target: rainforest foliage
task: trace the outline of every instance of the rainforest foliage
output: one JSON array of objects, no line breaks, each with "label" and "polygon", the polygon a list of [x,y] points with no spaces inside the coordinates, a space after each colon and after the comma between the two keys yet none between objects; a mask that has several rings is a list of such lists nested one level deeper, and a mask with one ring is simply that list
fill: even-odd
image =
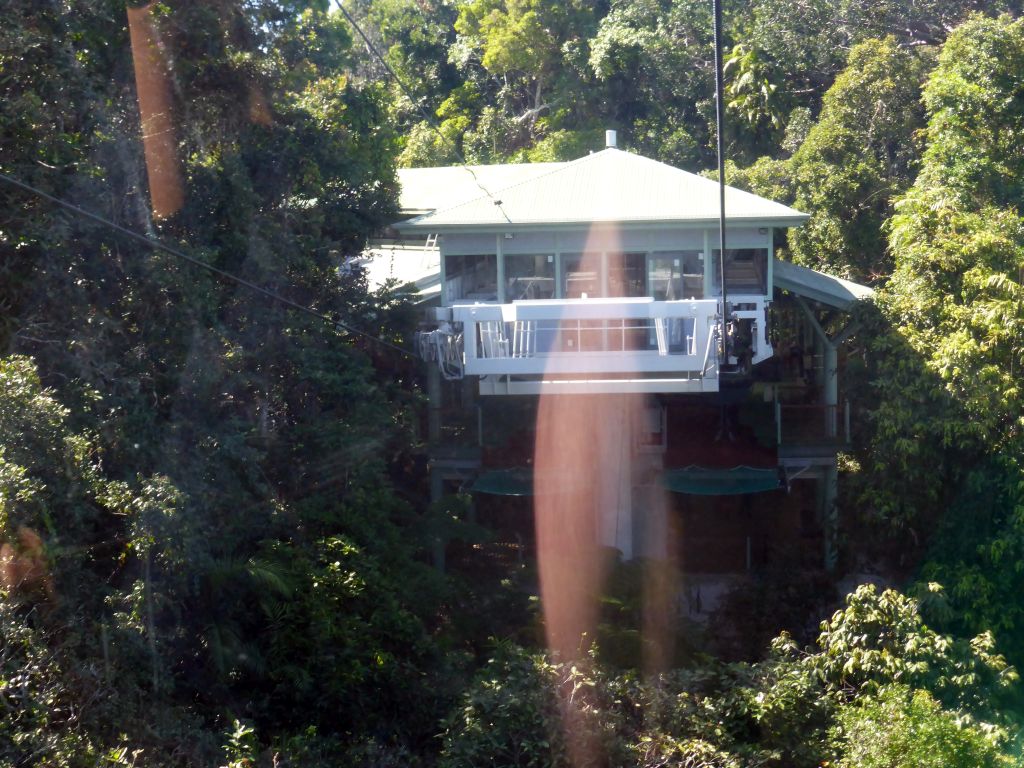
[{"label": "rainforest foliage", "polygon": [[[567,160],[600,147],[605,128],[618,129],[621,146],[696,172],[715,166],[711,4],[692,0],[357,0],[346,4],[387,62],[382,66],[328,0],[166,0],[162,2],[9,0],[0,6],[0,171],[319,313],[304,313],[4,183],[0,194],[0,766],[419,765],[994,766],[1014,764],[1022,698],[1014,669],[1024,663],[1024,397],[1024,28],[1016,1],[760,0],[725,7],[728,182],[805,210],[812,219],[778,246],[784,258],[876,287],[876,301],[858,309],[846,384],[859,427],[842,485],[847,568],[867,559],[905,578],[905,593],[861,586],[806,637],[782,633],[743,662],[712,657],[713,639],[683,624],[677,669],[654,678],[638,673],[636,594],[610,595],[596,652],[574,665],[542,654],[528,566],[437,571],[429,554],[437,539],[485,540],[488,531],[461,518],[459,503],[430,506],[423,471],[420,368],[405,354],[416,315],[403,300],[338,267],[397,214],[396,166]],[[159,132],[141,121],[134,41],[148,33],[158,41],[151,78],[163,95]],[[180,205],[155,217],[143,134],[172,148],[163,182]],[[767,585],[761,610],[773,621],[779,592]],[[615,583],[638,581],[625,565]]]}]

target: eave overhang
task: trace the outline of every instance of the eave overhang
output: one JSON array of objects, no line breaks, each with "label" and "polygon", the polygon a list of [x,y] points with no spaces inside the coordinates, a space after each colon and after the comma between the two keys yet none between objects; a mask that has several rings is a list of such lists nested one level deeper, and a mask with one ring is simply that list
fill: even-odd
[{"label": "eave overhang", "polygon": [[[395,230],[404,233],[423,233],[438,234],[453,233],[476,234],[499,234],[507,232],[576,231],[597,228],[608,230],[616,228],[621,230],[668,229],[696,229],[719,228],[718,218],[627,220],[521,221],[498,223],[435,224],[429,217],[421,216],[393,224]],[[784,228],[801,225],[808,219],[807,214],[780,219],[728,217],[726,221],[727,229],[733,227]]]},{"label": "eave overhang", "polygon": [[777,259],[773,260],[773,283],[774,287],[831,307],[845,311],[850,309],[856,301],[869,300],[874,296],[874,290],[869,287],[808,268]]}]

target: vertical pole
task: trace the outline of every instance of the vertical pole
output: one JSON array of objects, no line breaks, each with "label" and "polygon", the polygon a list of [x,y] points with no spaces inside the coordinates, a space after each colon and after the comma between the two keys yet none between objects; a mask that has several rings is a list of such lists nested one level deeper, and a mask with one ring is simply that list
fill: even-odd
[{"label": "vertical pole", "polygon": [[720,323],[722,364],[728,364],[729,352],[728,338],[726,332],[726,326],[728,319],[728,309],[725,270],[726,243],[725,216],[724,124],[724,96],[722,50],[722,17],[721,0],[713,0],[714,14],[714,34],[715,56],[717,159],[719,182],[719,201],[720,205],[719,220],[720,269],[722,310]]},{"label": "vertical pole", "polygon": [[446,307],[451,306],[453,297],[449,296],[449,291],[447,285],[447,275],[445,250],[443,240],[438,249],[439,253],[439,275],[441,292],[440,295],[440,303],[442,307]]}]

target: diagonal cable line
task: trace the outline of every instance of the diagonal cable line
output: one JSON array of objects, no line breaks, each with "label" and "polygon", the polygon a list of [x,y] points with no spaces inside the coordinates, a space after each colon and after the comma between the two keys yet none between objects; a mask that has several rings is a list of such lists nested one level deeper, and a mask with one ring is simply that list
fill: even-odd
[{"label": "diagonal cable line", "polygon": [[247,288],[285,306],[317,318],[327,323],[336,330],[342,330],[414,358],[419,357],[406,349],[350,325],[305,305],[300,304],[262,286],[196,258],[154,239],[127,228],[78,206],[49,194],[29,184],[0,172],[0,181],[33,195],[42,198],[71,212],[114,230],[153,249],[169,254],[216,275],[222,279]]},{"label": "diagonal cable line", "polygon": [[423,118],[455,155],[461,166],[470,173],[478,187],[490,198],[509,224],[513,223],[502,207],[502,201],[496,198],[483,184],[460,150],[441,130],[436,121],[418,101],[413,95],[411,89],[404,83],[356,21],[349,11],[345,9],[340,0],[335,0],[336,6],[362,39],[370,52],[376,58]]}]

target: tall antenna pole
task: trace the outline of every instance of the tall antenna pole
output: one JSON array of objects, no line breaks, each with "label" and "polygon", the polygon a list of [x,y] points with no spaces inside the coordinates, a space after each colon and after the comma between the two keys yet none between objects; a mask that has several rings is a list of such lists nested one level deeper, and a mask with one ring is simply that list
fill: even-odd
[{"label": "tall antenna pole", "polygon": [[727,292],[725,274],[726,236],[725,209],[724,128],[724,100],[722,50],[722,15],[721,0],[713,0],[716,92],[717,165],[718,169],[720,210],[719,214],[720,236],[720,252],[719,265],[721,288],[722,311],[720,322],[721,344],[721,364],[728,364],[729,349],[726,327],[728,313]]}]

